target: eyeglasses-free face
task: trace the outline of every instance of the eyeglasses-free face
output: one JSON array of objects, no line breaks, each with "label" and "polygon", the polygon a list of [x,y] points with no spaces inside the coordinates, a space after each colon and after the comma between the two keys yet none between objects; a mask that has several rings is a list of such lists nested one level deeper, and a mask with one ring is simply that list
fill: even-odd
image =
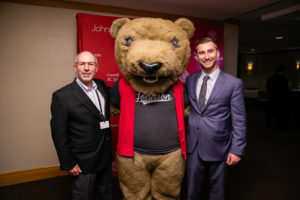
[{"label": "eyeglasses-free face", "polygon": [[216,65],[216,61],[219,56],[219,53],[215,46],[213,42],[206,42],[208,43],[199,44],[197,47],[197,61],[201,64],[202,68],[205,72],[210,72],[214,71],[217,67]]}]

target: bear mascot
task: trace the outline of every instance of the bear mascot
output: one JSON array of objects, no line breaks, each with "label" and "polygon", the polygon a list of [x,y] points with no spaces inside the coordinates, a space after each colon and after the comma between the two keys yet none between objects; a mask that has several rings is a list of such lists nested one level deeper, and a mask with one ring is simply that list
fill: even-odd
[{"label": "bear mascot", "polygon": [[117,169],[120,186],[125,200],[150,200],[179,199],[182,181],[185,173],[186,143],[184,116],[184,110],[188,104],[180,77],[184,73],[190,57],[190,45],[189,40],[194,32],[193,22],[183,17],[174,21],[157,18],[139,18],[131,20],[127,18],[121,18],[114,21],[110,29],[110,33],[115,39],[115,57],[122,76],[113,86],[111,90],[111,110],[112,114],[120,113],[118,140],[117,145]]}]

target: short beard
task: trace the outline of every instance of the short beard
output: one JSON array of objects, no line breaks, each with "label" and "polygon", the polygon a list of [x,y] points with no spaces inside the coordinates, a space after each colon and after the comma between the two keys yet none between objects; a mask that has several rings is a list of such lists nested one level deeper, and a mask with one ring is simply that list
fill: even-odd
[{"label": "short beard", "polygon": [[216,64],[217,60],[215,60],[211,66],[212,67],[204,68],[201,64],[202,70],[203,70],[207,72],[212,72],[212,71],[217,65]]}]

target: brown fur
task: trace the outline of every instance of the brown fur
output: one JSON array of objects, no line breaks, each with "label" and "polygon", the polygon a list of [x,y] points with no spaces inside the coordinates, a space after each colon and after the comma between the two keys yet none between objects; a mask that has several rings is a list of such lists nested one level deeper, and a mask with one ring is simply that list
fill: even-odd
[{"label": "brown fur", "polygon": [[[144,94],[151,94],[153,95],[162,93],[175,83],[178,80],[185,70],[190,57],[190,46],[189,39],[192,35],[194,31],[193,24],[188,19],[182,18],[179,19],[174,22],[168,20],[152,18],[139,18],[132,20],[125,18],[114,20],[110,30],[112,36],[116,38],[115,45],[115,56],[119,69],[130,84],[135,90]],[[153,63],[158,62],[162,64],[162,67],[150,76],[158,76],[158,82],[150,84],[143,81],[143,77],[149,76],[139,65],[140,61],[148,63]],[[131,37],[133,40],[131,46],[126,46],[126,38]],[[178,40],[178,48],[174,48],[171,41],[175,38]]]},{"label": "brown fur", "polygon": [[184,119],[187,120],[190,114],[191,107],[189,105],[186,109],[185,107],[184,114]]},{"label": "brown fur", "polygon": [[[114,20],[110,30],[112,36],[116,38],[115,45],[115,57],[119,68],[124,77],[129,83],[135,91],[149,95],[156,95],[164,92],[179,80],[186,68],[190,57],[190,46],[189,39],[193,35],[194,29],[193,24],[187,19],[181,18],[173,22],[169,20],[150,18],[139,18],[132,20],[125,18]],[[163,200],[178,199],[180,194],[181,184],[184,174],[185,162],[180,148],[179,150],[166,154],[153,156],[140,154],[134,151],[134,158],[123,157],[117,154],[117,167],[120,185],[125,200],[148,200],[155,199]],[[145,63],[150,64],[157,63],[161,64],[160,68],[151,73],[141,67],[141,63]],[[112,115],[118,114],[118,110],[112,107],[111,108]],[[156,82],[147,81],[149,77],[157,77]]]},{"label": "brown fur", "polygon": [[120,110],[116,108],[111,105],[110,106],[110,116],[112,117],[120,114]]},{"label": "brown fur", "polygon": [[125,200],[147,200],[152,198],[159,200],[173,200],[178,199],[180,193],[181,183],[183,179],[185,168],[185,161],[183,157],[180,148],[177,151],[167,154],[155,156],[141,154],[134,152],[134,159],[126,157],[121,156],[117,154],[117,166],[118,174],[120,182],[120,186],[123,192]]}]

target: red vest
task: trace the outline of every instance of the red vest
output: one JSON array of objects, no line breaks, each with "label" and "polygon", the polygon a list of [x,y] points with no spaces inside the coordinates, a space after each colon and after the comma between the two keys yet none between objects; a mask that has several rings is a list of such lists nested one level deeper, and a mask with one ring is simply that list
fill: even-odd
[{"label": "red vest", "polygon": [[[134,135],[135,103],[136,93],[133,89],[124,78],[121,78],[119,84],[119,90],[121,98],[120,107],[121,112],[120,113],[118,138],[117,151],[120,155],[128,157],[133,157],[134,143]],[[178,81],[173,87],[177,117],[178,128],[178,132],[180,145],[184,158],[186,158],[186,140],[185,133],[184,110],[183,87],[182,81]]]}]

